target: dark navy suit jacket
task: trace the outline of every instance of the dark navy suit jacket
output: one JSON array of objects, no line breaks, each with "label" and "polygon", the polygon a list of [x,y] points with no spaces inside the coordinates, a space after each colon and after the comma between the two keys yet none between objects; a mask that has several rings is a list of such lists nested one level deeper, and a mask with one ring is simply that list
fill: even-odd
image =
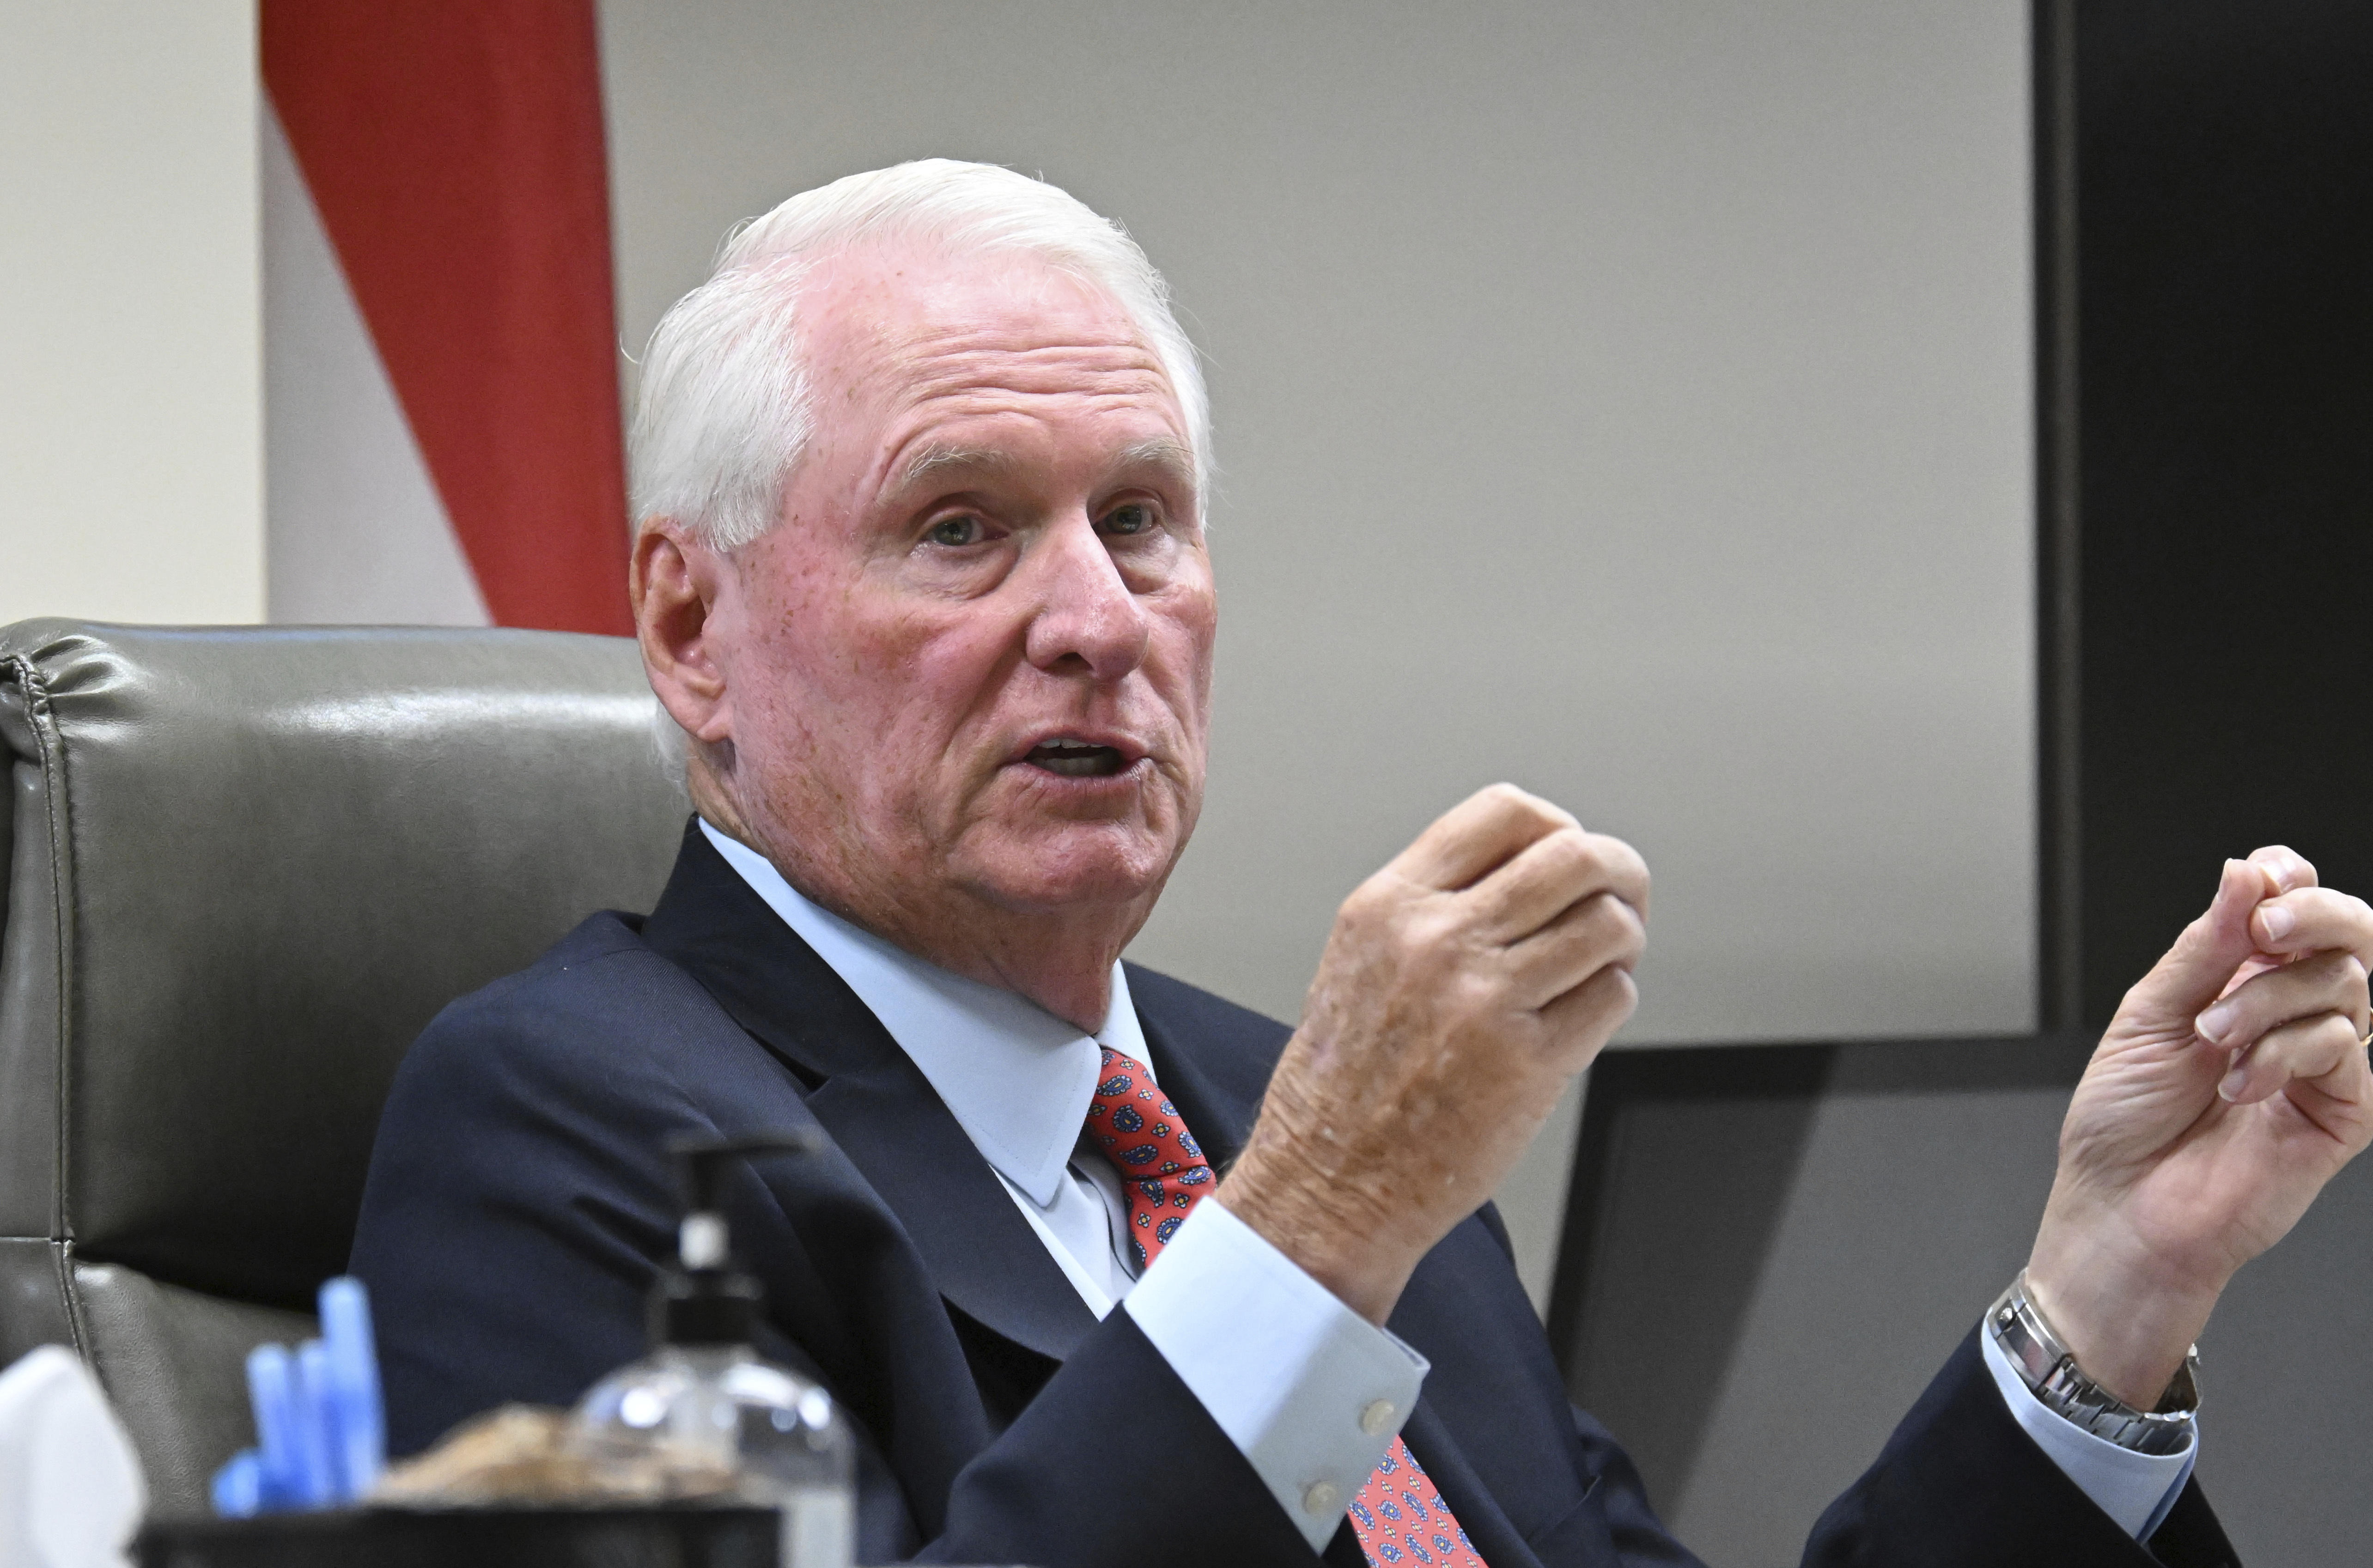
[{"label": "dark navy suit jacket", "polygon": [[[671,883],[651,916],[596,915],[529,969],[455,1002],[433,1023],[401,1067],[375,1148],[352,1264],[374,1297],[394,1451],[415,1451],[461,1419],[507,1399],[562,1404],[645,1349],[645,1293],[672,1246],[680,1197],[662,1146],[672,1134],[823,1130],[825,1153],[754,1160],[728,1203],[737,1252],[767,1290],[762,1352],[804,1370],[833,1390],[860,1434],[859,1558],[1145,1568],[1310,1563],[1313,1553],[1254,1471],[1122,1310],[1096,1321],[920,1072],[848,989],[694,831],[689,831]],[[1633,1467],[1603,1428],[1572,1407],[1489,1208],[1455,1228],[1417,1270],[1389,1324],[1433,1363],[1404,1435],[1492,1568],[1694,1562],[1651,1513]],[[1824,1515],[1806,1551],[1807,1563],[2045,1568],[2152,1563],[2015,1425],[1970,1340],[1956,1352],[1869,1472]],[[1289,1030],[1173,979],[1132,967],[1128,980],[1161,1084],[1217,1161],[1241,1145]],[[2231,1556],[2194,1487],[2153,1543],[2159,1562],[2205,1568]],[[1325,1555],[1346,1568],[1362,1561],[1347,1526]]]}]

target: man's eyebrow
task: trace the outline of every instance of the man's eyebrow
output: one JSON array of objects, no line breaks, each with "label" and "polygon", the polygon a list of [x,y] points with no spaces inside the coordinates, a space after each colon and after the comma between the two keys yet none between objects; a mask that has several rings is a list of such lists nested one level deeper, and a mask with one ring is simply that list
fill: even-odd
[{"label": "man's eyebrow", "polygon": [[[1002,448],[936,444],[919,449],[898,468],[894,488],[902,491],[918,487],[945,473],[998,473],[1016,466],[1014,455]],[[1170,436],[1151,437],[1123,449],[1115,466],[1125,469],[1156,467],[1167,469],[1191,483],[1196,473],[1191,450],[1183,442]]]},{"label": "man's eyebrow", "polygon": [[999,448],[945,445],[929,445],[916,452],[900,467],[894,487],[901,491],[918,486],[945,472],[996,472],[1011,468],[1015,462],[1011,453]]},{"label": "man's eyebrow", "polygon": [[1196,471],[1191,451],[1182,442],[1173,437],[1152,437],[1124,449],[1120,456],[1120,467],[1157,466],[1172,469],[1179,475],[1191,481]]}]

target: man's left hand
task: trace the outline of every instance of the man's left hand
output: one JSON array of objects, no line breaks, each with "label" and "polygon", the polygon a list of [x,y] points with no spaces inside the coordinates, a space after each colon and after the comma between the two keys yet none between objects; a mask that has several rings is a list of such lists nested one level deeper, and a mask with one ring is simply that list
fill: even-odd
[{"label": "man's left hand", "polygon": [[2028,1266],[2028,1293],[2087,1375],[2128,1403],[2147,1410],[2157,1403],[2234,1271],[2285,1235],[2326,1182],[2373,1139],[2373,1073],[2367,1065],[2367,969],[2373,966],[2373,912],[2363,900],[2320,887],[2312,865],[2278,846],[2227,864],[2213,904],[2125,998],[2076,1090],[2062,1133],[2058,1173]]}]

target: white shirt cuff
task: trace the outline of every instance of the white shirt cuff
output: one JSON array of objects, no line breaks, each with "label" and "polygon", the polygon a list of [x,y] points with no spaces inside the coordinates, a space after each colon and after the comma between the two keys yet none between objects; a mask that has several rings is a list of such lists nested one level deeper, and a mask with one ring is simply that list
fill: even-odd
[{"label": "white shirt cuff", "polygon": [[1219,1202],[1201,1201],[1124,1301],[1123,1307],[1248,1461],[1315,1550],[1323,1550],[1405,1421],[1431,1363],[1397,1338],[1361,1317]]},{"label": "white shirt cuff", "polygon": [[2141,1455],[2086,1431],[2050,1410],[2038,1399],[1995,1338],[1981,1326],[1980,1339],[1986,1364],[2015,1419],[2044,1453],[2098,1506],[2134,1539],[2145,1539],[2162,1523],[2192,1471],[2200,1445],[2196,1424],[2192,1443],[2180,1453],[2165,1456]]}]

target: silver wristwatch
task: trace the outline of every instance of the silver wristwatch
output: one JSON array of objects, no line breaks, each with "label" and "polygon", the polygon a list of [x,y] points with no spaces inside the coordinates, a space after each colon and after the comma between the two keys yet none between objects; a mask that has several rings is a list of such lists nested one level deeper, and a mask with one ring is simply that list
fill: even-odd
[{"label": "silver wristwatch", "polygon": [[2191,1442],[2198,1406],[2197,1350],[2195,1345],[2154,1409],[2145,1412],[2123,1402],[2087,1377],[2028,1295],[2024,1270],[1988,1313],[1987,1329],[2016,1366],[2026,1385],[2046,1408],[2090,1433],[2134,1452],[2157,1456],[2179,1453]]}]

